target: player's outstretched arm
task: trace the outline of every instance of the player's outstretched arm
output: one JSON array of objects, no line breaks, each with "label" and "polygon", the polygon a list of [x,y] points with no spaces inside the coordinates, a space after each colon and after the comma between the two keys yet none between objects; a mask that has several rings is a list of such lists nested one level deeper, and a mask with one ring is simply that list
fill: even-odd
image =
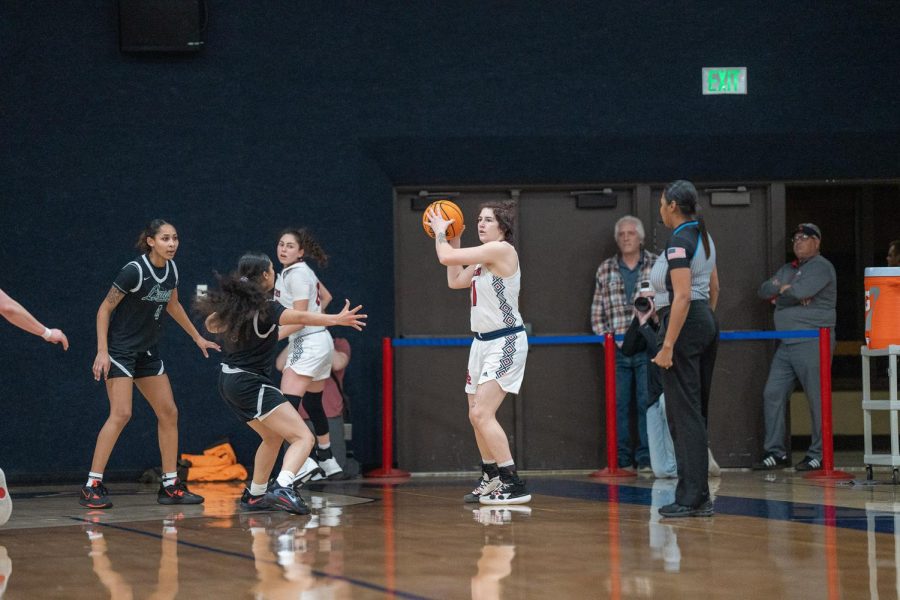
[{"label": "player's outstretched arm", "polygon": [[350,310],[350,301],[345,299],[345,304],[342,311],[336,314],[315,313],[290,309],[284,311],[279,320],[279,325],[297,325],[295,324],[330,326],[348,326],[361,331],[366,324],[367,315],[359,313],[363,305],[359,305]]},{"label": "player's outstretched arm", "polygon": [[68,341],[64,333],[58,329],[51,329],[46,327],[42,324],[28,311],[24,307],[0,289],[0,313],[7,320],[14,325],[27,332],[40,336],[45,340],[51,343],[62,343],[64,351],[68,349]]}]

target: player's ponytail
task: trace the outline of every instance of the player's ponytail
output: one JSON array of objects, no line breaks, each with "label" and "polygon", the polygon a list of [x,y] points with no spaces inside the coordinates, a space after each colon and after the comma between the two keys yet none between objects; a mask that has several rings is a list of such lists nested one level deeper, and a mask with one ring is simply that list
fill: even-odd
[{"label": "player's ponytail", "polygon": [[268,256],[259,252],[247,252],[239,260],[238,268],[229,275],[223,276],[216,275],[219,281],[219,289],[210,291],[206,296],[199,297],[195,302],[195,308],[204,316],[215,313],[226,348],[231,348],[241,339],[246,339],[256,335],[253,322],[257,313],[265,313],[268,309],[270,295],[262,285],[262,276],[270,270],[271,262]]},{"label": "player's ponytail", "polygon": [[151,248],[147,242],[147,238],[154,238],[163,226],[171,224],[162,219],[154,219],[141,231],[135,245],[138,250],[145,254],[150,252]]},{"label": "player's ponytail", "polygon": [[676,180],[668,185],[665,189],[664,193],[664,197],[667,202],[675,202],[677,207],[684,216],[693,220],[697,220],[700,233],[700,237],[707,257],[710,257],[710,248],[709,237],[704,219],[700,214],[700,207],[698,199],[698,193],[694,184],[686,180]]},{"label": "player's ponytail", "polygon": [[319,266],[323,268],[327,267],[328,257],[324,250],[317,240],[307,228],[287,228],[281,232],[280,237],[288,234],[294,237],[300,249],[304,250],[304,259],[309,258],[314,259]]}]

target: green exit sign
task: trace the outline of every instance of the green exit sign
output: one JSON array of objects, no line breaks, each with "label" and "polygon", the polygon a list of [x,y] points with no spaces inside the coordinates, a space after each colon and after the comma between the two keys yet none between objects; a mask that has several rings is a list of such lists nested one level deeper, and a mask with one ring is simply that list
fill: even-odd
[{"label": "green exit sign", "polygon": [[702,69],[702,91],[703,95],[713,95],[732,94],[747,95],[747,71],[746,67],[708,67]]}]

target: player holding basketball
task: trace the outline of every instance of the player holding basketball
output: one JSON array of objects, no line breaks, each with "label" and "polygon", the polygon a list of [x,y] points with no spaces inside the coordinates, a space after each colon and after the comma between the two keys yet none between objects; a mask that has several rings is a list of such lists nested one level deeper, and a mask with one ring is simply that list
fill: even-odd
[{"label": "player holding basketball", "polygon": [[165,313],[169,314],[194,341],[206,358],[210,349],[220,350],[218,345],[203,338],[195,328],[178,299],[178,271],[173,259],[180,242],[175,227],[161,219],[154,219],[139,235],[137,246],[143,255],[123,266],[97,312],[96,323],[98,350],[93,366],[94,380],[104,379],[110,404],[110,414],[98,435],[88,480],[81,490],[80,505],[93,509],[112,508],[103,480],[103,473],[116,441],[132,415],[132,383],[136,386],[149,403],[158,419],[158,433],[163,475],[157,498],[159,504],[200,504],[204,498],[188,491],[184,483],[177,478],[176,465],[178,454],[178,413],[169,380],[156,347]]},{"label": "player holding basketball", "polygon": [[521,275],[517,251],[513,245],[514,203],[489,202],[481,205],[477,223],[480,246],[461,249],[459,235],[451,240],[447,238],[447,228],[454,222],[433,209],[426,216],[435,234],[435,247],[440,264],[447,266],[447,285],[452,289],[471,289],[471,329],[475,334],[470,351],[465,387],[468,398],[469,416],[482,459],[482,475],[475,489],[465,496],[465,501],[486,504],[521,504],[531,500],[523,481],[519,479],[506,435],[495,415],[507,393],[518,393],[523,378],[528,346],[523,320],[517,309]]},{"label": "player holding basketball", "polygon": [[[41,324],[30,312],[0,289],[0,315],[12,324],[27,332],[40,336],[46,341],[54,344],[61,343],[64,351],[68,349],[68,339],[61,330],[48,328]],[[12,502],[6,484],[5,475],[0,468],[0,527],[7,522],[10,516],[12,508]],[[0,595],[2,595],[2,586],[0,586]]]},{"label": "player holding basketball", "polygon": [[[222,336],[224,348],[218,386],[220,394],[227,405],[263,439],[256,453],[251,487],[245,490],[241,499],[242,508],[253,510],[275,507],[296,514],[309,514],[309,509],[298,492],[304,480],[300,469],[314,444],[313,436],[297,411],[269,378],[276,352],[280,326],[303,325],[322,327],[340,325],[362,329],[366,315],[358,314],[360,306],[349,311],[349,300],[337,315],[287,309],[271,298],[275,274],[270,258],[261,253],[247,253],[240,259],[237,271],[221,280],[220,288],[197,300],[198,310],[207,315],[205,323],[208,330]],[[284,456],[281,471],[271,486],[266,486],[281,446],[285,440],[290,444]]]},{"label": "player holding basketball", "polygon": [[[332,336],[324,326],[310,325],[283,330],[281,335],[290,334],[287,348],[283,351],[284,361],[281,389],[287,399],[297,408],[301,403],[312,421],[316,437],[315,461],[309,460],[303,472],[317,468],[314,461],[327,478],[342,478],[343,472],[332,452],[328,423],[322,400],[325,383],[330,377],[334,346]],[[281,234],[277,247],[277,257],[283,268],[275,283],[275,299],[285,308],[316,313],[323,312],[333,298],[306,262],[311,257],[321,266],[327,265],[327,256],[317,240],[305,229],[287,229]]]}]

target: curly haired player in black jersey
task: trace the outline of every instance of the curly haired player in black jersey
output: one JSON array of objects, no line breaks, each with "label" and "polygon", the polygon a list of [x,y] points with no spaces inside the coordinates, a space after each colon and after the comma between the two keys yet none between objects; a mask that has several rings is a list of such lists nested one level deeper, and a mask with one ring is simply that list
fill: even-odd
[{"label": "curly haired player in black jersey", "polygon": [[[275,507],[296,514],[308,514],[309,510],[299,493],[304,478],[298,474],[314,443],[314,437],[297,412],[269,377],[274,364],[280,326],[303,325],[328,326],[347,326],[362,330],[367,315],[359,314],[360,306],[350,310],[348,300],[339,315],[287,309],[272,298],[275,275],[271,260],[263,253],[246,253],[241,258],[236,272],[222,279],[220,288],[197,300],[197,307],[206,317],[206,327],[210,332],[218,334],[223,341],[222,367],[218,385],[220,394],[232,411],[263,438],[256,454],[251,486],[245,490],[241,499],[242,509],[253,510]],[[289,445],[284,457],[281,471],[270,487],[267,483],[281,446],[285,439]]]}]

